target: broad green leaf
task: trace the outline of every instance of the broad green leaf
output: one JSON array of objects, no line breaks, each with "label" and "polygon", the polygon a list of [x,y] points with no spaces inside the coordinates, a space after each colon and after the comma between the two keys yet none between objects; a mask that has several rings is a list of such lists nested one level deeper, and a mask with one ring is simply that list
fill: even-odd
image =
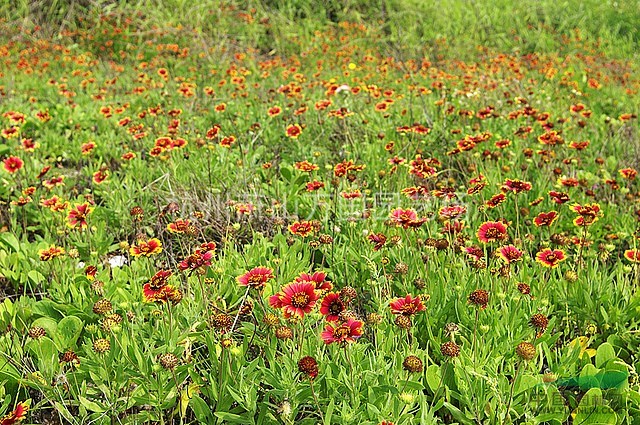
[{"label": "broad green leaf", "polygon": [[67,316],[58,323],[56,334],[54,340],[58,345],[61,350],[63,350],[75,346],[83,328],[83,324],[82,320],[74,316]]}]

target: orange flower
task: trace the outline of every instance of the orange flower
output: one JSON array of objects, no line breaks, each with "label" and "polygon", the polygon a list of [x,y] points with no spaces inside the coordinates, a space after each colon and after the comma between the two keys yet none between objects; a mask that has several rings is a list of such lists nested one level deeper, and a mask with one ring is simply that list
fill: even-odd
[{"label": "orange flower", "polygon": [[638,171],[632,168],[625,168],[619,170],[620,175],[624,178],[629,180],[633,180],[637,177]]},{"label": "orange flower", "polygon": [[169,223],[167,226],[167,230],[172,233],[179,233],[179,234],[183,233],[188,229],[191,224],[190,220],[186,219],[176,219],[175,222]]},{"label": "orange flower", "polygon": [[629,249],[624,252],[624,257],[629,261],[635,263],[640,263],[640,250],[636,249]]},{"label": "orange flower", "polygon": [[64,248],[55,246],[55,245],[50,246],[52,247],[42,250],[39,251],[40,260],[43,261],[48,261],[52,259],[65,254],[65,252]]},{"label": "orange flower", "polygon": [[156,255],[162,252],[162,244],[160,240],[156,238],[152,238],[147,241],[139,240],[137,245],[130,247],[130,254],[135,257],[144,256],[148,257],[154,255]]},{"label": "orange flower", "polygon": [[25,402],[21,402],[16,405],[13,411],[0,418],[0,425],[11,425],[16,424],[24,420],[29,409],[29,405]]},{"label": "orange flower", "polygon": [[319,166],[316,165],[309,162],[305,160],[306,161],[296,162],[295,164],[295,168],[300,171],[307,172],[309,172],[314,171],[319,169]]},{"label": "orange flower", "polygon": [[291,233],[298,236],[306,237],[312,234],[316,231],[316,228],[312,222],[304,220],[300,221],[297,221],[291,224],[288,228]]},{"label": "orange flower", "polygon": [[302,130],[301,126],[297,124],[292,124],[294,125],[289,125],[286,129],[286,136],[293,139],[297,139],[301,134]]}]

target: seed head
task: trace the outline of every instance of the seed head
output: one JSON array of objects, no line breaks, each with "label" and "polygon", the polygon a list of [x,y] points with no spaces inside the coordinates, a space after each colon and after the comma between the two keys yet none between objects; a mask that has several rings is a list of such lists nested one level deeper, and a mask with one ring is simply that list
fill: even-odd
[{"label": "seed head", "polygon": [[277,338],[283,340],[290,339],[293,337],[293,333],[292,329],[286,326],[281,326],[276,329],[275,334]]},{"label": "seed head", "polygon": [[45,336],[46,336],[46,330],[42,327],[38,326],[34,326],[29,329],[28,334],[32,339],[39,339]]},{"label": "seed head", "polygon": [[299,360],[298,364],[298,368],[300,372],[305,374],[311,379],[317,378],[318,372],[318,363],[313,357],[309,356],[305,356]]},{"label": "seed head", "polygon": [[394,322],[399,328],[404,329],[410,329],[412,326],[412,322],[410,317],[409,316],[401,315],[397,315],[394,321]]},{"label": "seed head", "polygon": [[109,300],[105,299],[101,299],[94,303],[93,308],[93,312],[99,315],[105,315],[109,314],[112,310],[113,308],[112,304]]},{"label": "seed head", "polygon": [[167,353],[160,355],[158,359],[161,366],[166,369],[168,370],[172,370],[173,369],[178,365],[179,361],[178,357],[172,353]]},{"label": "seed head", "polygon": [[477,306],[482,309],[484,309],[487,307],[489,299],[489,295],[487,291],[483,289],[477,289],[470,294],[468,298],[468,302]]},{"label": "seed head", "polygon": [[516,348],[516,354],[522,359],[526,361],[530,361],[536,357],[536,349],[534,345],[528,342],[521,342]]},{"label": "seed head", "polygon": [[441,351],[442,355],[446,357],[453,358],[458,357],[460,353],[460,348],[455,342],[451,341],[447,341],[441,345]]},{"label": "seed head", "polygon": [[110,349],[110,343],[107,339],[101,338],[100,339],[96,339],[93,343],[93,349],[96,353],[101,354],[108,352]]},{"label": "seed head", "polygon": [[423,369],[423,364],[422,360],[415,356],[411,355],[405,358],[403,362],[403,368],[409,372],[412,373],[417,373],[422,371]]}]

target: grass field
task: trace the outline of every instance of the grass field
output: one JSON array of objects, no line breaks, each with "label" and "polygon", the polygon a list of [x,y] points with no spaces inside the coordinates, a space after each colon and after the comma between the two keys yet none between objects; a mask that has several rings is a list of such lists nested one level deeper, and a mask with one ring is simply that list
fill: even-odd
[{"label": "grass field", "polygon": [[0,6],[0,425],[16,424],[478,424],[640,424],[640,300],[639,79],[640,7],[634,1],[510,1],[328,0],[320,4],[299,0],[230,1],[142,0],[14,0]]}]

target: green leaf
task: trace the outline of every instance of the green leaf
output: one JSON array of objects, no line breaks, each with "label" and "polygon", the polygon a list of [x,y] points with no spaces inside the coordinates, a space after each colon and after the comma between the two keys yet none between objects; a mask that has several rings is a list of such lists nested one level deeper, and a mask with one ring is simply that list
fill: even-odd
[{"label": "green leaf", "polygon": [[0,242],[8,248],[12,248],[10,249],[15,252],[19,252],[20,248],[20,244],[18,239],[17,238],[13,233],[5,232],[4,233],[0,233]]},{"label": "green leaf", "polygon": [[438,365],[432,364],[427,368],[426,372],[426,376],[427,384],[431,391],[435,393],[440,385],[441,384],[440,369]]},{"label": "green leaf", "polygon": [[331,425],[331,420],[332,416],[335,406],[335,400],[332,398],[328,406],[324,416],[324,425]]},{"label": "green leaf", "polygon": [[612,359],[616,358],[615,351],[612,345],[607,342],[602,344],[597,348],[596,355],[596,367],[602,368],[606,362]]},{"label": "green leaf", "polygon": [[88,410],[88,411],[100,413],[104,412],[107,409],[105,409],[98,404],[82,396],[79,396],[79,400],[80,404]]},{"label": "green leaf", "polygon": [[54,340],[58,345],[61,350],[63,350],[74,346],[82,331],[83,327],[83,321],[77,317],[73,316],[67,316],[58,323],[57,331]]},{"label": "green leaf", "polygon": [[216,411],[215,416],[222,420],[226,422],[233,423],[238,423],[245,424],[249,423],[245,417],[227,412],[217,412]]}]

